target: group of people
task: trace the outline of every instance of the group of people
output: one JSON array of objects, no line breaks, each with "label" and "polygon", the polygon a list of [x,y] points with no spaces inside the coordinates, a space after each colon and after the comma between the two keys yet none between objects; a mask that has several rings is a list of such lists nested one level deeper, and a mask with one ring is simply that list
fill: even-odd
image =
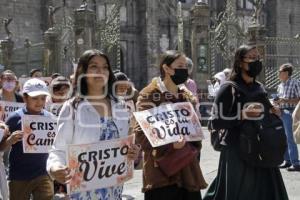
[{"label": "group of people", "polygon": [[[80,58],[76,71],[72,77],[74,81],[59,75],[50,82],[49,87],[41,80],[37,78],[32,78],[26,81],[22,88],[22,96],[17,93],[17,78],[12,71],[2,72],[1,79],[2,86],[1,101],[24,101],[25,106],[11,114],[5,121],[0,123],[0,127],[5,132],[0,144],[1,159],[5,150],[10,148],[8,163],[8,189],[6,182],[5,171],[1,171],[1,193],[3,199],[36,199],[40,200],[53,198],[55,184],[57,192],[65,192],[64,185],[70,181],[72,175],[66,159],[67,147],[72,144],[85,144],[125,137],[131,134],[135,134],[135,143],[129,147],[127,159],[143,163],[143,183],[142,190],[146,200],[170,199],[175,200],[245,200],[249,199],[267,200],[271,199],[286,200],[288,197],[281,174],[278,167],[266,168],[255,167],[247,164],[238,154],[237,141],[239,134],[239,125],[242,120],[260,116],[262,112],[250,105],[242,110],[228,108],[240,103],[238,98],[234,98],[231,85],[220,86],[227,80],[231,80],[251,90],[261,89],[262,85],[255,80],[262,70],[258,50],[252,46],[243,45],[237,49],[233,68],[215,76],[218,82],[214,100],[217,109],[212,114],[218,116],[211,121],[215,128],[228,130],[227,139],[228,145],[221,151],[217,176],[209,186],[203,198],[200,191],[208,186],[205,180],[199,163],[201,147],[201,141],[195,142],[190,142],[183,139],[173,143],[157,147],[151,145],[139,123],[130,113],[126,118],[116,117],[115,109],[123,108],[129,112],[146,110],[165,104],[184,102],[189,102],[196,107],[199,102],[195,82],[189,78],[191,62],[184,53],[173,50],[168,50],[161,55],[159,67],[160,76],[154,77],[150,83],[139,92],[134,88],[126,74],[119,71],[113,71],[107,55],[100,51],[94,49],[85,51]],[[21,140],[23,136],[21,120],[23,115],[52,115],[46,108],[53,103],[62,103],[57,120],[57,134],[51,150],[44,154],[24,154]],[[297,146],[293,140],[292,121],[292,112],[300,97],[298,82],[291,79],[290,65],[284,65],[280,70],[280,78],[283,82],[279,87],[278,99],[268,108],[271,112],[282,116],[288,141],[288,150],[285,156],[285,162],[281,167],[289,167],[288,171],[298,171],[299,165]],[[171,176],[167,175],[160,167],[160,161],[167,158],[170,152],[181,154],[188,146],[197,150],[199,154],[194,157]],[[118,200],[122,199],[123,185],[117,185],[107,188],[98,188],[94,190],[70,194],[70,199],[87,199]],[[133,109],[128,109],[125,102],[132,101]],[[1,160],[1,169],[5,168]],[[141,151],[143,155],[143,161],[141,161]],[[227,117],[223,118],[220,113]]]}]

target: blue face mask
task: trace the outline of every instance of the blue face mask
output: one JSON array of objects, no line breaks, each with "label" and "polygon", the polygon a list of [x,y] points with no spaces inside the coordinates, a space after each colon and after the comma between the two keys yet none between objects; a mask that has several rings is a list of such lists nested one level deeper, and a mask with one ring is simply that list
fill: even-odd
[{"label": "blue face mask", "polygon": [[188,69],[174,69],[175,73],[174,75],[170,76],[173,82],[177,85],[183,84],[188,78]]}]

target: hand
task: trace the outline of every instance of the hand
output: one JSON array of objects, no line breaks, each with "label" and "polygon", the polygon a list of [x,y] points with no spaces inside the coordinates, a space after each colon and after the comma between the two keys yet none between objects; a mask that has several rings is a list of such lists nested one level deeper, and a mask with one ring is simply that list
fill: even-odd
[{"label": "hand", "polygon": [[9,135],[10,134],[8,126],[3,122],[0,122],[0,129],[3,129],[4,130],[3,134],[4,132],[3,139],[1,140],[5,140]]},{"label": "hand", "polygon": [[58,166],[51,167],[50,171],[50,175],[57,181],[62,184],[64,184],[68,183],[68,181],[72,178],[71,174],[71,170],[66,166],[62,165]]},{"label": "hand", "polygon": [[247,119],[256,118],[260,117],[264,110],[263,108],[264,108],[262,104],[254,103],[253,103],[249,105],[244,109],[242,111],[242,120]]},{"label": "hand", "polygon": [[279,118],[281,115],[281,110],[277,107],[273,107],[270,109],[270,113],[272,113],[278,116]]},{"label": "hand", "polygon": [[184,147],[186,142],[182,136],[181,139],[178,141],[174,143],[173,144],[173,148],[176,149],[180,149]]},{"label": "hand", "polygon": [[278,105],[282,104],[287,103],[288,103],[288,99],[280,98],[274,102]]},{"label": "hand", "polygon": [[139,154],[141,149],[141,146],[136,144],[133,144],[129,147],[127,157],[129,160],[134,160],[138,159]]},{"label": "hand", "polygon": [[16,131],[14,132],[7,138],[7,142],[9,145],[13,145],[18,142],[22,140],[23,136],[23,132],[19,130],[20,131]]}]

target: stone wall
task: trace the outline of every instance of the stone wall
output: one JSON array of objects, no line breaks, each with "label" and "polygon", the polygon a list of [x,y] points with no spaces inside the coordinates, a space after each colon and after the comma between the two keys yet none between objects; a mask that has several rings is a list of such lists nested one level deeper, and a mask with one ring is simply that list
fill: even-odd
[{"label": "stone wall", "polygon": [[[14,40],[15,44],[15,48],[19,48],[24,46],[24,42],[27,37],[30,40],[34,43],[38,43],[42,41],[43,33],[41,29],[41,5],[40,0],[37,1],[27,0],[16,1],[12,0],[0,0],[0,18],[8,18],[12,17],[13,19],[9,26],[9,30],[13,33],[12,39]],[[0,29],[0,39],[5,39],[6,35],[3,23]]]}]

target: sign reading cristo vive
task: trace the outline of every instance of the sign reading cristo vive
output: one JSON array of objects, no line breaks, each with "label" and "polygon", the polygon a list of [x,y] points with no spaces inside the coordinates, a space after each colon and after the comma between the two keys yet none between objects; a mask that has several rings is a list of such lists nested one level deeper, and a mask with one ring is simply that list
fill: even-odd
[{"label": "sign reading cristo vive", "polygon": [[48,153],[48,151],[51,147],[53,145],[54,139],[56,135],[56,131],[57,123],[50,117],[52,116],[30,115],[24,115],[22,118],[22,129],[24,133],[22,141],[23,143],[23,152],[26,153]]},{"label": "sign reading cristo vive", "polygon": [[134,116],[141,127],[146,136],[153,147],[156,147],[171,143],[178,141],[182,137],[187,141],[199,141],[204,139],[202,128],[196,113],[191,103],[187,102],[181,102],[179,103],[171,104],[167,104],[147,110],[138,112],[134,112]]},{"label": "sign reading cristo vive", "polygon": [[101,141],[97,143],[77,145],[68,145],[67,161],[69,168],[71,171],[72,178],[67,186],[68,194],[72,194],[80,192],[109,187],[118,185],[122,184],[133,177],[133,161],[128,161],[127,156],[129,147],[134,141],[134,134],[125,138],[110,140]]}]

